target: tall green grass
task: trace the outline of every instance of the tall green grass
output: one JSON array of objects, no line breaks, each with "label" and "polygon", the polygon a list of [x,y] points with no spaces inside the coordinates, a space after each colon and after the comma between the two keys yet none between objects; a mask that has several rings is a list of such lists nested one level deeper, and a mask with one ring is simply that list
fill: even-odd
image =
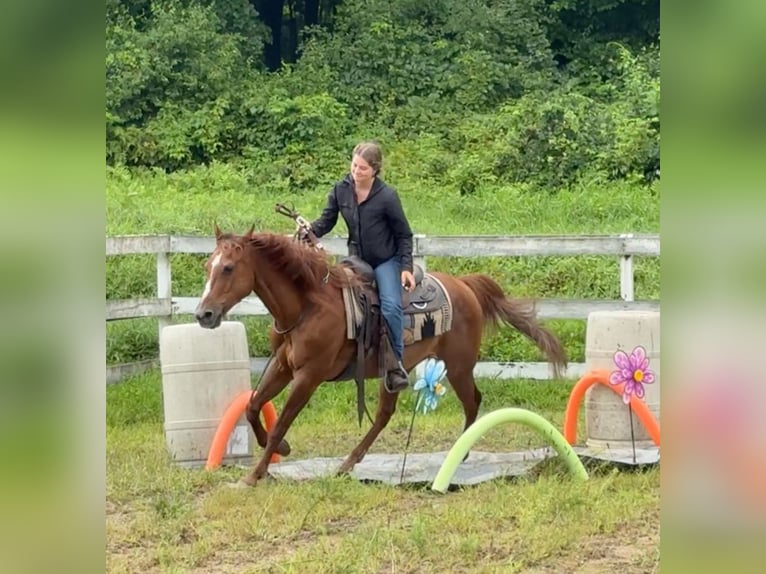
[{"label": "tall green grass", "polygon": [[[659,183],[649,187],[623,182],[607,182],[597,179],[551,193],[536,191],[524,185],[480,184],[475,193],[464,195],[431,182],[419,180],[417,172],[407,173],[405,178],[391,178],[384,170],[383,177],[397,189],[415,233],[449,235],[502,234],[619,233],[625,232],[652,233],[659,231]],[[273,212],[275,202],[292,203],[307,219],[318,216],[333,182],[309,189],[296,189],[293,193],[280,195],[255,189],[246,169],[225,164],[216,164],[187,171],[168,174],[158,170],[132,170],[108,167],[106,191],[106,235],[137,234],[211,234],[214,221],[226,229],[242,232],[253,223],[260,229],[292,231],[291,221]],[[340,222],[335,231],[340,235],[346,234]],[[338,180],[343,174],[342,169],[337,175]]]}]

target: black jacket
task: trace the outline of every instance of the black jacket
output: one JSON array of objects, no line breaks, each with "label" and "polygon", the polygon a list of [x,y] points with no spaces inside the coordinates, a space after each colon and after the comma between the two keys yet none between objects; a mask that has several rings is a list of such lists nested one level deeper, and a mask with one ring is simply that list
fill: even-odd
[{"label": "black jacket", "polygon": [[402,270],[413,271],[413,235],[409,224],[404,214],[400,200],[395,190],[376,177],[366,200],[360,204],[357,203],[353,179],[348,174],[344,179],[337,183],[329,193],[327,204],[319,218],[311,224],[314,233],[320,238],[334,228],[340,212],[348,228],[348,238],[349,254],[359,256],[374,268],[396,255],[400,256]]}]

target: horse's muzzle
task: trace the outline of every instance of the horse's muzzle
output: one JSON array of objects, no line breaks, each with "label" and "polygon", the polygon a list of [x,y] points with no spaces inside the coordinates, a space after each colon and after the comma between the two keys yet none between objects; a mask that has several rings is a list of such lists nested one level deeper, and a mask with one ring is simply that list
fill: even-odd
[{"label": "horse's muzzle", "polygon": [[199,325],[204,328],[214,329],[220,326],[222,319],[222,313],[211,309],[198,309],[195,312],[195,317]]}]

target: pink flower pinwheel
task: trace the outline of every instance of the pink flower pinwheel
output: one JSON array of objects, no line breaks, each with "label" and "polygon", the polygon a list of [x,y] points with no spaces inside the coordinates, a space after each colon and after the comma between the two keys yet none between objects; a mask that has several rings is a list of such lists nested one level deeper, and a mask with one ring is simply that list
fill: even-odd
[{"label": "pink flower pinwheel", "polygon": [[617,385],[624,383],[622,396],[624,404],[630,404],[631,394],[639,398],[644,398],[644,385],[654,383],[655,379],[655,373],[648,369],[649,363],[645,349],[641,346],[637,346],[629,356],[624,351],[618,350],[614,355],[614,361],[618,369],[613,371],[610,376],[610,384]]}]

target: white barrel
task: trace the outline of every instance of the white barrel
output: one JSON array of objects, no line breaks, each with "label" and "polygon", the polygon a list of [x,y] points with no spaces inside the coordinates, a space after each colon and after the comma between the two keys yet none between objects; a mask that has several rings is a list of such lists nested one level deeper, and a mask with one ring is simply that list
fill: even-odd
[{"label": "white barrel", "polygon": [[[611,372],[617,369],[614,360],[615,351],[621,350],[630,355],[636,346],[643,346],[649,359],[649,369],[655,373],[655,383],[644,385],[645,393],[644,401],[652,414],[659,423],[660,417],[660,313],[652,311],[605,311],[590,313],[588,317],[585,354],[587,370],[605,369]],[[585,413],[587,446],[599,448],[626,448],[631,446],[631,415],[628,407],[614,391],[600,384],[596,384],[585,393]],[[633,435],[637,448],[648,448],[654,444],[637,416],[634,412],[632,416]]]},{"label": "white barrel", "polygon": [[[215,432],[225,411],[238,395],[251,388],[249,352],[245,328],[241,322],[225,321],[216,329],[204,329],[195,323],[166,326],[160,333],[160,356],[163,390],[164,426],[167,447],[174,461],[183,467],[199,467],[205,465]],[[255,437],[243,413],[229,438],[222,464],[251,464]]]}]

